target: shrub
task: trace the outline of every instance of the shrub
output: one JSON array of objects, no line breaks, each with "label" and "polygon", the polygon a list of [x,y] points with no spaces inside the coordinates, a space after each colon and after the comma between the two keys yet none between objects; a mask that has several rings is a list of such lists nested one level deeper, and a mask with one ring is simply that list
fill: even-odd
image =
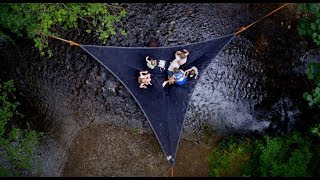
[{"label": "shrub", "polygon": [[15,102],[15,98],[14,94],[15,90],[12,79],[11,80],[0,85],[0,161],[0,176],[6,176],[10,175],[18,176],[23,174],[31,174],[40,173],[39,168],[32,164],[33,160],[37,161],[38,157],[34,154],[40,137],[43,133],[38,133],[34,131],[29,128],[22,130],[14,126],[12,119],[19,113],[15,110],[19,104],[18,102]]},{"label": "shrub", "polygon": [[310,176],[311,174],[309,167],[311,161],[312,153],[310,150],[311,145],[311,141],[304,137],[299,132],[293,132],[295,133],[280,137],[272,137],[267,136],[263,139],[252,141],[254,140],[246,139],[235,142],[234,138],[229,138],[218,143],[218,147],[215,147],[209,157],[209,175],[212,176]]},{"label": "shrub", "polygon": [[316,62],[311,62],[309,63],[308,64],[308,68],[307,66],[306,74],[309,80],[311,80],[315,81],[316,85],[316,86],[312,91],[311,93],[305,92],[304,91],[303,98],[309,102],[309,106],[312,106],[320,104],[320,64]]},{"label": "shrub", "polygon": [[235,141],[235,137],[231,137],[231,138],[226,139],[218,143],[218,147],[214,148],[210,155],[209,156],[209,176],[242,176],[244,171],[246,171],[244,169],[250,158],[250,155],[248,145],[250,145],[248,140],[245,140],[240,143],[239,143]]},{"label": "shrub", "polygon": [[255,175],[264,176],[310,176],[310,173],[308,169],[308,165],[310,161],[312,155],[310,151],[310,147],[311,143],[307,139],[302,137],[300,133],[294,131],[294,133],[281,137],[277,137],[271,138],[267,135],[265,138],[257,147],[259,152],[257,157],[253,157],[253,159],[257,158],[259,160],[258,165],[259,163],[258,174]]},{"label": "shrub", "polygon": [[301,4],[295,4],[298,6],[300,10],[304,12],[304,16],[301,19],[298,25],[298,32],[301,36],[305,36],[310,38],[314,40],[312,41],[318,46],[320,46],[320,7],[318,3],[305,3]]}]

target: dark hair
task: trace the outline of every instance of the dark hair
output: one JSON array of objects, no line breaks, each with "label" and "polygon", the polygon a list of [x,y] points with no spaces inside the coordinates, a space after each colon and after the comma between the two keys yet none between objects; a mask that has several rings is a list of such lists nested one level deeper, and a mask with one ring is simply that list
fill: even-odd
[{"label": "dark hair", "polygon": [[174,73],[178,73],[179,71],[179,69],[178,68],[174,68],[173,71]]}]

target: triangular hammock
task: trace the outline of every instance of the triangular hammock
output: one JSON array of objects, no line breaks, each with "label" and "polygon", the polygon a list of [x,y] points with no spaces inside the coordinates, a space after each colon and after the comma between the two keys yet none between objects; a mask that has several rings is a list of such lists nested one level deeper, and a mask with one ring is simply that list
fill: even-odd
[{"label": "triangular hammock", "polygon": [[[183,86],[173,85],[168,85],[162,88],[162,83],[167,79],[167,75],[166,71],[162,72],[159,68],[149,69],[144,58],[148,56],[158,60],[166,60],[166,69],[174,58],[174,53],[179,50],[186,49],[190,52],[187,62],[179,68],[186,70],[193,66],[198,68],[198,79],[205,71],[209,64],[217,55],[236,35],[245,30],[257,22],[289,4],[290,3],[286,3],[259,20],[243,28],[236,33],[213,39],[201,42],[185,45],[166,47],[117,47],[107,46],[85,45],[80,45],[72,41],[68,41],[71,45],[75,45],[79,46],[93,57],[112,73],[127,89],[132,95],[140,107],[150,124],[160,144],[171,167],[175,166],[174,165],[184,119],[192,94],[197,82],[195,79],[188,79],[187,83]],[[140,89],[137,81],[140,71],[148,70],[151,75],[153,85],[150,86],[146,89]],[[65,41],[64,39],[56,38]]]},{"label": "triangular hammock", "polygon": [[[147,67],[145,57],[149,56],[159,60],[166,60],[167,67],[174,58],[174,53],[178,50],[186,49],[190,52],[186,64],[180,67],[185,70],[193,66],[197,67],[199,74],[198,79],[211,61],[236,34],[230,35],[203,42],[180,46],[170,47],[151,48],[145,47],[139,47],[135,48],[98,46],[88,45],[79,46],[87,52],[105,67],[127,88],[139,105],[149,122],[171,166],[173,166],[185,114],[191,97],[197,81],[193,79],[188,79],[186,84],[182,86],[174,85],[168,85],[162,88],[162,84],[167,78],[167,74],[165,71],[161,72],[158,67],[152,70]],[[151,74],[152,84],[145,89],[140,89],[137,81],[140,71],[147,70]]]}]

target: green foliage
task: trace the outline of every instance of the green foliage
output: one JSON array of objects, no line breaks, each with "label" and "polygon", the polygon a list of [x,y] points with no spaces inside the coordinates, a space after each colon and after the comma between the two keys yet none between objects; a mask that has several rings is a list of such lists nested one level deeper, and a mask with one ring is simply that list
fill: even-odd
[{"label": "green foliage", "polygon": [[[313,39],[313,40],[319,48],[320,46],[320,5],[317,3],[303,3],[299,4],[296,4],[301,11],[304,12],[304,16],[301,19],[298,25],[298,31],[301,36],[305,36]],[[320,64],[315,62],[311,62],[310,64],[309,62],[306,72],[308,79],[313,80],[316,82],[316,87],[309,93],[304,91],[303,98],[309,102],[309,106],[319,105],[320,103]]]},{"label": "green foliage", "polygon": [[[308,65],[306,72],[308,79],[314,81],[316,85],[310,93],[304,91],[303,98],[309,102],[309,106],[311,107],[318,106],[319,108],[320,102],[320,63],[314,62],[309,62]],[[320,125],[319,121],[315,121],[317,122],[307,125],[310,127],[310,131],[311,135],[317,139],[319,139],[320,135]],[[320,161],[314,160],[313,161],[314,167],[318,167],[316,168],[313,168],[312,168],[314,173],[317,175],[320,175],[320,171],[317,169],[319,167],[320,167]],[[319,156],[315,155],[318,153],[313,153],[315,154],[313,155],[319,157],[320,153],[319,149],[318,152]]]},{"label": "green foliage", "polygon": [[247,139],[236,142],[234,140],[230,139],[225,140],[218,144],[218,147],[214,148],[209,157],[210,176],[310,176],[309,166],[312,155],[310,151],[311,142],[297,132],[281,137],[276,137],[272,138],[268,136],[261,140],[251,141]]},{"label": "green foliage", "polygon": [[245,140],[239,143],[235,142],[234,137],[232,137],[222,141],[219,143],[217,148],[214,148],[210,155],[208,160],[209,162],[209,166],[210,170],[209,172],[209,176],[242,176],[244,171],[243,168],[246,167],[248,162],[249,162],[250,156],[249,150],[248,146],[250,145],[248,140]]},{"label": "green foliage", "polygon": [[[85,31],[88,33],[95,32],[104,45],[106,42],[108,37],[115,34],[115,23],[120,22],[120,20],[126,16],[126,11],[119,7],[117,3],[108,4],[102,3],[12,3],[8,4],[0,4],[0,24],[4,27],[8,28],[19,36],[26,36],[34,40],[35,46],[44,54],[43,50],[48,47],[48,37],[41,34],[59,36],[65,31],[72,28],[77,28],[82,22],[86,23],[88,29]],[[120,29],[119,30],[121,34],[126,34],[124,30]]]},{"label": "green foliage", "polygon": [[[210,175],[213,176],[320,176],[320,149],[318,146],[318,142],[320,135],[320,124],[317,123],[309,129],[311,134],[317,138],[312,138],[307,132],[305,136],[298,132],[294,132],[284,136],[274,137],[266,136],[262,139],[251,141],[241,141],[235,142],[232,138],[225,140],[216,147],[213,150],[209,157]],[[300,35],[312,38],[316,45],[320,47],[320,8],[319,4],[307,4],[296,4],[304,14],[298,26],[298,31]],[[302,96],[309,102],[309,106],[315,106],[320,105],[320,63],[312,62],[308,64],[306,72],[308,79],[315,81],[316,86],[310,93],[306,92]]]},{"label": "green foliage", "polygon": [[319,138],[320,136],[320,124],[316,124],[316,125],[310,128],[310,132],[314,135]]},{"label": "green foliage", "polygon": [[299,9],[305,13],[305,16],[302,17],[298,25],[298,33],[303,36],[309,37],[309,38],[313,39],[313,40],[317,46],[320,46],[320,7],[318,3],[305,3],[301,4],[296,4],[299,8]]},{"label": "green foliage", "polygon": [[306,92],[303,94],[303,98],[309,102],[309,106],[319,105],[320,103],[320,64],[316,62],[311,62],[307,64],[309,65],[308,66],[306,72],[308,79],[313,80],[316,82],[316,86],[315,89],[313,89],[311,93]]},{"label": "green foliage", "polygon": [[10,163],[13,168],[9,169],[6,167],[0,167],[0,176],[8,176],[10,171],[14,175],[20,175],[24,172],[31,173],[39,173],[37,168],[34,168],[32,165],[33,155],[35,151],[40,137],[43,133],[38,133],[34,131],[29,128],[24,130],[15,127],[11,121],[14,116],[18,113],[16,109],[19,104],[18,102],[15,102],[16,97],[14,96],[15,88],[12,80],[11,80],[0,85],[0,157],[1,161],[5,161]]},{"label": "green foliage", "polygon": [[[12,80],[0,85],[0,128],[0,137],[3,137],[5,134],[5,126],[7,125],[8,121],[13,115],[16,109],[19,104],[18,102],[10,102],[9,98],[15,99],[15,96],[11,94],[15,91],[14,85],[13,87],[13,82]],[[3,146],[5,143],[6,145],[6,140],[4,139],[0,139],[0,146]]]},{"label": "green foliage", "polygon": [[9,175],[9,170],[5,168],[0,168],[0,177],[10,176]]},{"label": "green foliage", "polygon": [[[310,151],[310,147],[311,143],[307,139],[302,137],[300,133],[296,132],[289,135],[283,137],[279,137],[271,138],[266,136],[264,141],[258,144],[257,149],[260,153],[256,153],[257,156],[251,159],[259,159],[258,165],[259,163],[257,174],[252,175],[267,176],[310,176],[310,173],[308,169],[308,165],[310,161],[312,154]],[[250,168],[254,170],[254,167]]]},{"label": "green foliage", "polygon": [[5,34],[1,31],[0,32],[0,43],[6,41],[10,41],[11,39]]}]

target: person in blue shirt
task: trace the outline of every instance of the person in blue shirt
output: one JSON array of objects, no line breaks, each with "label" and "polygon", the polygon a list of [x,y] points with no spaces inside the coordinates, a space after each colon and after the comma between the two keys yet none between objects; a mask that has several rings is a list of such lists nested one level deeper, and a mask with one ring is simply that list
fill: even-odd
[{"label": "person in blue shirt", "polygon": [[188,57],[189,53],[186,49],[183,49],[183,52],[179,51],[176,51],[175,55],[175,59],[171,62],[170,61],[170,65],[169,65],[167,73],[168,73],[168,76],[172,76],[173,74],[173,69],[176,68],[181,68],[179,67],[185,64],[187,60],[187,55]]},{"label": "person in blue shirt", "polygon": [[184,85],[186,83],[187,79],[185,75],[185,72],[183,70],[176,68],[175,67],[173,71],[174,73],[173,75],[175,79],[175,83],[180,86]]},{"label": "person in blue shirt", "polygon": [[187,81],[187,78],[184,71],[177,68],[174,68],[173,71],[173,75],[168,78],[168,80],[164,81],[165,82],[161,85],[164,87],[167,83],[171,84],[175,83],[180,86],[184,85]]}]

